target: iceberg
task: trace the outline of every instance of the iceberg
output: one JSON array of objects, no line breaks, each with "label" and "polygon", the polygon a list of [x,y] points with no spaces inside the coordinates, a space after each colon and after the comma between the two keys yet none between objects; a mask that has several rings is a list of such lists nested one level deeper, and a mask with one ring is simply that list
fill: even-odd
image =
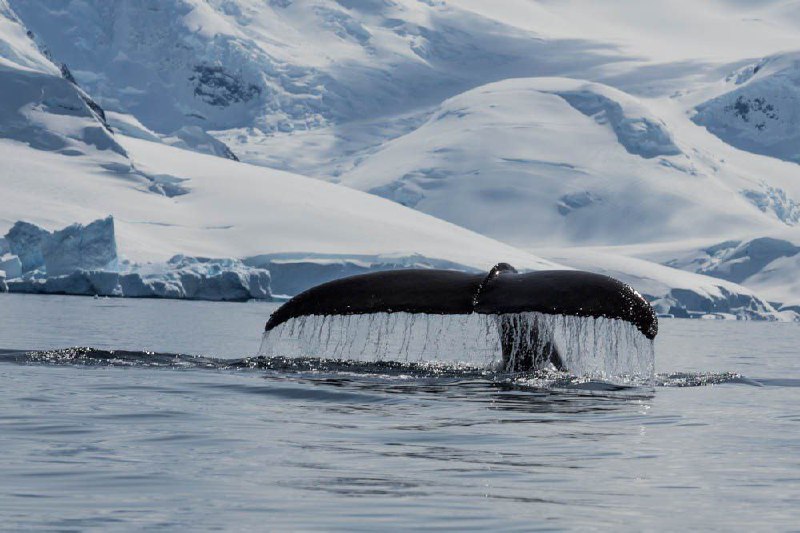
[{"label": "iceberg", "polygon": [[[6,235],[5,240],[10,254],[0,255],[0,262],[9,278],[16,278],[25,273],[40,270],[47,272],[49,276],[60,276],[80,270],[117,270],[117,254],[113,217],[109,216],[86,225],[74,224],[63,229],[52,233],[34,224],[23,221],[16,222]],[[19,269],[15,268],[18,262]]]},{"label": "iceberg", "polygon": [[[192,257],[177,255],[170,259],[166,265],[151,267],[149,274],[146,268],[139,272],[141,283],[133,277],[129,281],[136,292],[147,292],[147,286],[152,292],[151,297],[176,298],[217,301],[245,301],[251,299],[272,299],[269,270],[248,266],[236,259],[217,259]],[[128,296],[123,287],[123,293]]]},{"label": "iceberg", "polygon": [[77,271],[70,274],[62,276],[50,277],[43,281],[42,285],[42,293],[51,294],[93,295],[94,291],[91,282],[85,272],[81,271]]},{"label": "iceberg", "polygon": [[113,216],[109,216],[86,225],[74,224],[52,233],[36,225],[18,221],[4,239],[13,254],[0,255],[0,270],[9,281],[3,285],[12,292],[28,293],[147,298],[163,298],[220,301],[246,301],[252,299],[268,300],[272,298],[270,272],[258,265],[247,265],[238,260],[225,258],[219,259],[176,255],[165,263],[134,264],[123,262],[124,268],[120,271]]},{"label": "iceberg", "polygon": [[129,273],[120,276],[119,279],[120,288],[123,296],[133,298],[154,297],[154,293],[150,285],[145,283],[140,274],[136,273]]},{"label": "iceberg", "polygon": [[87,271],[79,270],[66,275],[51,277],[44,277],[40,274],[36,275],[26,274],[23,278],[11,279],[7,282],[9,291],[16,293],[48,294],[93,296],[122,296],[119,286],[119,274],[111,272],[97,271]]},{"label": "iceberg", "polygon": [[8,291],[22,293],[143,298],[155,298],[221,301],[246,301],[252,299],[268,300],[272,298],[269,271],[259,268],[249,267],[235,259],[212,259],[177,256],[165,264],[134,265],[130,271],[122,273],[104,270],[75,270],[67,274],[48,276],[41,272],[27,273],[23,277],[8,280]]},{"label": "iceberg", "polygon": [[117,272],[99,271],[89,271],[84,273],[91,285],[93,289],[94,294],[101,296],[110,296],[119,297],[123,296],[120,281],[120,276]]},{"label": "iceberg", "polygon": [[5,255],[0,255],[0,270],[5,273],[6,278],[11,279],[19,277],[22,275],[22,264],[18,256],[7,254]]},{"label": "iceberg", "polygon": [[49,235],[41,241],[41,249],[46,271],[49,276],[59,276],[71,273],[78,270],[106,270],[113,271],[117,270],[117,249],[114,231],[114,221],[112,215],[104,219],[97,220],[87,225],[75,224]]},{"label": "iceberg", "polygon": [[5,236],[10,252],[18,257],[21,263],[22,272],[27,272],[38,269],[44,265],[44,259],[41,246],[43,240],[50,235],[49,232],[38,226],[24,221],[18,221],[12,227]]}]

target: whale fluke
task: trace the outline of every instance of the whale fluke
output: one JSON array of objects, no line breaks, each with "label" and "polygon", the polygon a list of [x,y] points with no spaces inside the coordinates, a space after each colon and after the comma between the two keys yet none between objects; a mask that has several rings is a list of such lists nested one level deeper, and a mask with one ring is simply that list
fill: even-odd
[{"label": "whale fluke", "polygon": [[583,271],[557,270],[519,273],[510,265],[500,262],[489,273],[479,274],[445,270],[410,269],[369,273],[336,280],[311,288],[283,304],[269,319],[265,328],[267,332],[292,319],[307,316],[359,315],[383,313],[402,313],[440,315],[497,315],[503,363],[509,370],[531,370],[548,363],[564,370],[564,363],[556,346],[550,340],[553,336],[542,329],[546,325],[528,317],[546,315],[600,318],[624,321],[632,325],[648,339],[653,340],[659,331],[655,312],[646,300],[627,284],[607,276]]}]

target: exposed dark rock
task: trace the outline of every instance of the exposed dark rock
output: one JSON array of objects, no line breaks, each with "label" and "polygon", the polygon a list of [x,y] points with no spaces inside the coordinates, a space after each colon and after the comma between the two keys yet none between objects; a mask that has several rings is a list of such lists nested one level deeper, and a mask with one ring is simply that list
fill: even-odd
[{"label": "exposed dark rock", "polygon": [[194,94],[210,105],[220,107],[226,107],[236,103],[249,101],[261,94],[261,88],[255,84],[247,83],[226,71],[222,66],[198,65],[193,68],[195,74],[188,79],[195,83]]}]

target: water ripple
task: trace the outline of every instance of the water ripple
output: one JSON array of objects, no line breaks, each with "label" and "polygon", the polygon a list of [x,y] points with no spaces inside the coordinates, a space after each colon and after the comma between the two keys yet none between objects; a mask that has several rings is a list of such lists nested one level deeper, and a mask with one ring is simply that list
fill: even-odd
[{"label": "water ripple", "polygon": [[[177,369],[202,369],[222,371],[255,370],[287,375],[307,374],[335,376],[333,381],[338,384],[348,376],[358,379],[377,377],[390,380],[388,392],[404,392],[403,382],[411,380],[405,387],[417,390],[421,387],[457,384],[461,387],[469,387],[469,380],[477,380],[481,389],[489,381],[498,388],[506,387],[515,391],[523,389],[537,390],[558,389],[603,393],[647,390],[648,387],[629,386],[573,376],[567,373],[554,371],[541,371],[512,374],[466,364],[433,361],[429,362],[359,361],[295,357],[259,356],[232,359],[204,356],[121,350],[105,350],[87,347],[73,347],[60,349],[37,351],[20,351],[0,350],[0,362],[28,365],[64,365],[98,367],[127,367]],[[694,387],[727,384],[742,384],[759,387],[764,386],[799,387],[800,379],[771,379],[755,380],[734,372],[675,372],[655,375],[653,386],[671,388]],[[269,394],[294,398],[299,393],[293,389],[270,389],[245,391],[254,394]],[[333,400],[337,401],[346,399],[337,395]],[[370,401],[367,396],[358,401]]]}]

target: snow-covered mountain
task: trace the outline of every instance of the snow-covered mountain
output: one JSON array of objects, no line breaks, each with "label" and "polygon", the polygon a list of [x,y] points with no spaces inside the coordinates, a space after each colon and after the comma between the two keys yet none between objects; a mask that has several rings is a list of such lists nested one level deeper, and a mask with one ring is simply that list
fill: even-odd
[{"label": "snow-covered mountain", "polygon": [[114,139],[106,123],[103,112],[91,98],[71,81],[67,71],[62,71],[42,55],[10,8],[3,0],[0,4],[0,91],[3,101],[0,107],[0,136],[25,143],[36,149],[55,152],[70,156],[96,150],[115,152],[118,160],[124,160],[126,156],[124,150]]},{"label": "snow-covered mountain", "polygon": [[765,268],[734,281],[684,258],[721,243],[736,242],[735,248],[765,238],[800,243],[800,166],[794,150],[800,95],[795,81],[800,15],[796,2],[711,0],[700,7],[689,0],[658,2],[567,0],[161,0],[0,0],[0,90],[13,96],[0,104],[0,149],[5,157],[0,177],[10,202],[3,202],[1,231],[23,217],[53,229],[114,214],[121,253],[136,261],[162,260],[176,253],[240,258],[278,271],[299,260],[341,273],[382,264],[424,262],[480,269],[500,255],[526,269],[546,266],[537,249],[566,265],[608,271],[634,281],[652,266],[653,298],[668,299],[687,287],[710,302],[739,294],[768,315],[770,303],[736,282],[770,293],[766,299],[784,305],[794,300],[788,256],[780,270]]},{"label": "snow-covered mountain", "polygon": [[604,251],[614,255],[623,254],[661,263],[671,267],[745,285],[767,300],[775,302],[778,309],[800,312],[800,240],[796,231],[785,230],[760,237],[712,243],[672,243],[668,245],[649,245],[618,248]]},{"label": "snow-covered mountain", "polygon": [[740,68],[725,78],[725,91],[698,106],[694,121],[703,126],[726,142],[740,149],[800,163],[800,109],[797,104],[800,99],[800,53],[795,52],[765,57]]},{"label": "snow-covered mountain", "polygon": [[609,61],[604,47],[573,39],[540,39],[536,33],[480,14],[469,7],[437,1],[329,0],[23,0],[12,4],[29,28],[72,70],[80,83],[108,109],[133,113],[148,127],[165,134],[190,123],[210,130],[252,126],[267,132],[311,129],[325,123],[380,116],[437,102],[473,86],[525,72],[566,73]]},{"label": "snow-covered mountain", "polygon": [[490,268],[498,257],[506,257],[526,268],[544,268],[556,265],[474,233],[375,196],[293,174],[239,163],[229,159],[192,153],[159,143],[112,133],[103,122],[102,111],[48,59],[40,53],[6,4],[0,0],[3,55],[0,65],[0,86],[7,97],[0,104],[0,181],[2,188],[0,231],[4,233],[18,220],[26,220],[48,228],[59,228],[74,222],[86,222],[114,214],[121,254],[131,261],[163,261],[175,254],[212,257],[244,257],[295,253],[343,259],[413,261],[417,260],[446,261],[469,268]]},{"label": "snow-covered mountain", "polygon": [[681,89],[718,75],[720,67],[796,47],[796,15],[787,1],[745,2],[738,0],[712,0],[699,9],[689,0],[642,4],[628,0],[613,0],[600,4],[587,0],[552,1],[504,0],[492,3],[474,0],[11,0],[11,5],[57,60],[67,63],[80,83],[109,110],[132,112],[148,127],[165,134],[187,125],[202,125],[206,130],[254,127],[266,131],[306,130],[325,123],[384,117],[433,105],[472,88],[506,78],[556,75],[602,81],[630,92],[670,94],[672,83]]},{"label": "snow-covered mountain", "polygon": [[520,246],[593,243],[616,244],[672,240],[764,230],[780,224],[775,215],[760,211],[739,189],[759,189],[758,181],[735,173],[695,151],[638,100],[608,86],[563,78],[522,78],[482,86],[443,102],[420,127],[381,146],[338,177],[341,183],[388,198]]}]

